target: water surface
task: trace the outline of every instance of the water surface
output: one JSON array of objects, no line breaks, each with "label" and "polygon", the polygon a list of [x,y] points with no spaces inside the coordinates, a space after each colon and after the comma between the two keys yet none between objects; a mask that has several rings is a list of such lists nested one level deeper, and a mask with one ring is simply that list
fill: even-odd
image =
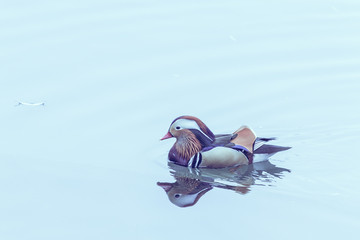
[{"label": "water surface", "polygon": [[[14,1],[2,4],[0,11],[0,80],[1,142],[0,161],[0,239],[26,239],[192,239],[247,238],[260,239],[355,239],[360,225],[358,176],[359,163],[356,152],[360,130],[359,92],[360,62],[360,7],[358,1],[209,1],[92,1]],[[159,142],[159,138],[165,134],[172,119],[184,114],[194,115],[203,120],[214,133],[229,133],[246,123],[261,137],[278,137],[276,144],[293,147],[270,158],[269,163],[281,169],[289,169],[275,177],[266,172],[250,171],[246,182],[234,183],[245,188],[232,189],[215,187],[208,191],[191,207],[181,208],[171,203],[158,182],[176,182],[165,158],[174,141]],[[45,106],[15,106],[18,102],[45,102]],[[230,186],[231,178],[219,182]]]}]

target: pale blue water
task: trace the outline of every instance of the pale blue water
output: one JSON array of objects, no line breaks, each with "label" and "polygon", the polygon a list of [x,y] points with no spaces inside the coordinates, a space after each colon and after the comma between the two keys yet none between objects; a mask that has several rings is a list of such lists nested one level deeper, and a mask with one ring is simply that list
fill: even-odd
[{"label": "pale blue water", "polygon": [[[0,109],[1,113],[0,158],[0,239],[196,239],[242,238],[247,239],[358,239],[360,208],[358,145],[360,130],[360,2],[355,1],[138,1],[2,1],[0,11]],[[167,153],[174,141],[159,142],[174,118],[184,114],[198,116],[215,133],[230,133],[243,124],[251,126],[260,137],[278,137],[276,144],[293,147],[288,151],[274,156],[269,160],[275,167],[292,170],[282,172],[280,177],[273,177],[266,172],[251,172],[247,175],[248,191],[242,195],[232,190],[216,187],[203,195],[193,207],[183,208],[173,205],[156,182],[176,182],[167,165]],[[15,106],[18,102],[45,102],[45,106]]]}]

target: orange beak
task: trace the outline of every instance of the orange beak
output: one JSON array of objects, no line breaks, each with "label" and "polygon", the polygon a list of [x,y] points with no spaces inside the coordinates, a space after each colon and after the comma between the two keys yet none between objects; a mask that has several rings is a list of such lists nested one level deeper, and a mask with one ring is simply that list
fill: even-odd
[{"label": "orange beak", "polygon": [[171,133],[170,132],[166,132],[168,133],[163,136],[165,137],[163,137],[159,140],[164,140],[170,138],[172,138],[173,137]]}]

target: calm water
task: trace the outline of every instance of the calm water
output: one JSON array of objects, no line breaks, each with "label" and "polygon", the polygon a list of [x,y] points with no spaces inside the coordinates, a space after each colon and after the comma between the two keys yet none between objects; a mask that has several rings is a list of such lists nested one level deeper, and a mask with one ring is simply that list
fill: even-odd
[{"label": "calm water", "polygon": [[[359,160],[357,154],[360,130],[360,1],[179,1],[115,1],[107,0],[65,1],[2,1],[0,11],[0,109],[1,113],[0,158],[0,238],[8,240],[29,239],[200,239],[317,239],[357,239],[360,220]],[[185,114],[197,116],[215,133],[229,133],[246,123],[261,137],[279,137],[275,144],[293,146],[291,150],[277,154],[267,162],[230,172],[187,172],[167,165],[167,153],[174,141],[159,141],[175,117]],[[182,208],[171,202],[163,189],[156,184],[176,182],[184,193],[201,190],[201,195],[193,206]],[[45,102],[45,106],[15,106],[18,102]]]}]

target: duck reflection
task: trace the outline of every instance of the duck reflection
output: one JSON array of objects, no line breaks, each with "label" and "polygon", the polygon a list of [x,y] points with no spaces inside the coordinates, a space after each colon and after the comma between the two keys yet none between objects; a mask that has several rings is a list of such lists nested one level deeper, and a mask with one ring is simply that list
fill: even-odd
[{"label": "duck reflection", "polygon": [[168,163],[171,175],[175,178],[176,181],[172,183],[168,182],[159,182],[156,184],[164,189],[170,201],[175,205],[182,207],[187,207],[195,205],[201,197],[205,195],[209,191],[214,188],[219,188],[231,190],[241,194],[245,194],[249,192],[252,185],[270,185],[274,180],[283,176],[284,172],[290,172],[290,169],[281,168],[277,167],[267,160],[262,162],[258,162],[253,164],[229,168],[216,169],[196,168],[189,168],[178,165],[171,162]]}]

